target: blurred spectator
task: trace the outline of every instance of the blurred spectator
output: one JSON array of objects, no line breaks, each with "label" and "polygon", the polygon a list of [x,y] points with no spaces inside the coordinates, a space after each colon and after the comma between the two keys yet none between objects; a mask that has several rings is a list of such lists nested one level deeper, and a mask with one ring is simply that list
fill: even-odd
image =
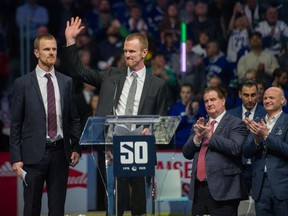
[{"label": "blurred spectator", "polygon": [[227,60],[225,54],[220,51],[220,49],[219,45],[217,41],[211,41],[206,45],[207,56],[204,60],[205,68],[207,79],[207,85],[212,77],[216,76],[220,78],[223,85],[227,87],[228,87],[230,82],[234,77],[233,71],[232,70],[231,65]]},{"label": "blurred spectator", "polygon": [[174,137],[175,138],[170,141],[173,142],[175,148],[178,149],[182,149],[183,146],[186,142],[189,137],[193,124],[195,123],[200,116],[199,113],[199,102],[194,100],[193,97],[193,89],[192,85],[187,83],[183,83],[180,88],[180,98],[176,103],[171,106],[169,113],[170,116],[180,116],[181,120],[177,129],[174,136]]},{"label": "blurred spectator", "polygon": [[177,35],[176,36],[175,31],[169,32],[171,31],[165,31],[160,33],[161,39],[161,43],[157,47],[156,51],[159,53],[163,53],[165,56],[166,61],[169,62],[171,61],[171,56],[179,51],[179,43]]},{"label": "blurred spectator", "polygon": [[89,49],[91,45],[90,42],[91,44],[91,39],[87,31],[87,29],[83,29],[85,30],[82,30],[80,34],[78,35],[76,39],[76,43],[77,47],[79,47],[81,49]]},{"label": "blurred spectator", "polygon": [[279,56],[281,48],[282,48],[283,44],[287,42],[288,36],[288,28],[287,24],[283,21],[278,19],[278,12],[276,8],[271,6],[267,9],[265,19],[266,17],[266,20],[259,22],[258,26],[255,28],[255,32],[256,30],[262,34],[263,44],[263,48],[266,48],[268,52],[269,51],[276,56]]},{"label": "blurred spectator", "polygon": [[[108,28],[106,32],[106,38],[102,41],[98,42],[97,46],[96,44],[95,54],[97,57],[97,68],[101,70],[103,70],[108,69],[111,65],[114,59],[116,54],[121,50],[122,50],[123,44],[122,38],[120,37],[118,20],[113,20]],[[101,52],[98,51],[101,50]]]},{"label": "blurred spectator", "polygon": [[124,52],[119,52],[114,55],[114,59],[111,65],[113,67],[117,67],[121,68],[122,67],[126,67],[125,57],[123,53]]},{"label": "blurred spectator", "polygon": [[121,23],[122,23],[126,22],[129,16],[130,11],[129,13],[131,7],[136,4],[137,4],[137,1],[135,0],[126,0],[122,1],[118,1],[114,3],[113,2],[112,8],[114,16],[114,18],[118,19]]},{"label": "blurred spectator", "polygon": [[201,0],[197,2],[195,9],[195,18],[193,22],[187,25],[187,36],[190,37],[194,38],[196,40],[196,44],[200,42],[198,41],[200,32],[207,31],[211,40],[217,40],[220,45],[222,45],[224,39],[223,37],[223,33],[219,24],[217,21],[211,19],[208,15],[208,5],[206,1]]},{"label": "blurred spectator", "polygon": [[38,27],[36,31],[36,37],[41,35],[49,33],[49,30],[47,26],[46,25],[42,25]]},{"label": "blurred spectator", "polygon": [[92,95],[90,101],[90,106],[89,110],[90,109],[88,113],[87,117],[94,116],[96,115],[97,108],[99,97],[99,95],[95,94],[96,95]]},{"label": "blurred spectator", "polygon": [[177,77],[178,81],[180,85],[184,83],[189,83],[194,87],[194,91],[195,95],[201,94],[203,89],[204,89],[205,83],[203,82],[199,82],[199,80],[205,80],[205,76],[204,65],[202,58],[198,55],[196,54],[192,51],[193,43],[192,39],[188,38],[186,41],[186,61],[183,63],[186,64],[186,71],[181,71],[180,64],[182,64],[182,60],[179,52],[172,54],[170,62],[171,67]]},{"label": "blurred spectator", "polygon": [[128,31],[130,33],[138,32],[142,30],[147,30],[148,28],[148,26],[142,15],[141,7],[140,6],[135,4],[136,5],[132,5],[129,10],[129,14],[126,21],[124,22],[124,26]]},{"label": "blurred spectator", "polygon": [[62,45],[65,44],[65,34],[64,36],[66,26],[66,22],[76,15],[80,16],[78,9],[74,0],[59,0],[54,6],[54,7],[50,9],[51,18],[51,22],[49,22],[49,30],[50,28],[52,34],[56,36],[58,43]]},{"label": "blurred spectator", "polygon": [[288,107],[287,103],[288,93],[288,88],[287,84],[288,78],[288,74],[286,70],[279,68],[278,68],[274,70],[273,75],[273,81],[271,86],[274,87],[278,87],[282,89],[283,90],[286,101],[285,102],[283,105],[283,111],[287,113],[288,113]]},{"label": "blurred spectator", "polygon": [[[180,34],[180,28],[181,22],[179,14],[179,9],[178,9],[176,4],[169,4],[166,10],[164,18],[160,24],[159,29],[160,27],[160,33],[164,34],[168,31],[172,33],[178,38]],[[163,37],[161,34],[161,38]]]},{"label": "blurred spectator", "polygon": [[[233,15],[231,18],[229,26],[229,33],[228,31],[229,36],[227,50],[227,59],[228,61],[236,63],[237,61],[237,55],[240,49],[244,47],[248,46],[249,40],[249,24],[247,18],[244,14],[240,13],[236,10],[235,9]],[[235,4],[241,6],[241,4],[239,3]]]},{"label": "blurred spectator", "polygon": [[287,89],[287,85],[288,77],[287,71],[284,71],[286,70],[280,68],[276,68],[273,72],[273,76],[272,87],[278,87],[283,89],[283,90]]},{"label": "blurred spectator", "polygon": [[198,44],[197,44],[192,47],[192,51],[196,54],[200,55],[199,56],[203,57],[203,58],[207,56],[206,50],[206,46],[210,40],[210,39],[209,35],[207,31],[203,31],[199,33],[199,37],[197,41],[198,41]]},{"label": "blurred spectator", "polygon": [[211,77],[208,83],[208,87],[217,87],[222,85],[222,83],[221,79],[217,76],[212,76],[214,77]]},{"label": "blurred spectator", "polygon": [[162,79],[167,83],[168,89],[168,106],[175,102],[177,97],[178,97],[178,85],[177,80],[174,74],[174,73],[169,67],[166,62],[164,54],[158,53],[153,58],[151,62],[151,67],[147,67],[147,71],[148,73],[152,73],[158,77]]},{"label": "blurred spectator", "polygon": [[258,2],[258,0],[246,0],[246,3],[244,5],[244,12],[248,19],[251,29],[252,31],[258,25],[259,21],[263,19],[263,13],[261,5]]},{"label": "blurred spectator", "polygon": [[34,47],[34,40],[37,33],[37,29],[39,26],[48,24],[49,20],[48,10],[44,7],[39,5],[36,0],[27,0],[26,3],[21,5],[16,8],[16,14],[15,18],[17,27],[18,25],[20,36],[20,46],[18,49],[19,55],[21,59],[21,74],[27,73],[27,71],[32,70],[35,64],[35,57],[33,53]]},{"label": "blurred spectator", "polygon": [[273,71],[278,67],[278,63],[276,57],[275,59],[274,55],[262,49],[262,37],[260,33],[258,32],[253,32],[250,37],[249,45],[251,50],[250,52],[242,56],[239,61],[237,65],[237,69],[238,77],[239,82],[242,82],[243,79],[245,74],[248,69],[253,69],[257,70],[257,76],[262,80],[267,83],[267,82],[271,81]]},{"label": "blurred spectator", "polygon": [[288,56],[288,43],[287,43],[283,46],[280,56],[278,58],[279,66],[287,71],[288,71],[288,60],[287,62]]},{"label": "blurred spectator", "polygon": [[159,23],[161,23],[164,17],[166,9],[167,4],[167,0],[155,0],[157,1],[153,1],[151,9],[147,12],[147,16],[149,29],[152,33],[152,35],[153,39],[157,39],[159,34],[160,34],[159,27]]},{"label": "blurred spectator", "polygon": [[76,102],[78,110],[80,117],[82,128],[83,129],[85,125],[87,118],[88,113],[90,110],[90,102],[91,98],[95,93],[95,87],[85,83],[83,83],[83,88],[81,92],[77,94],[76,95]]},{"label": "blurred spectator", "polygon": [[244,79],[245,80],[249,80],[256,81],[257,79],[257,71],[254,69],[248,69],[245,74]]},{"label": "blurred spectator", "polygon": [[32,41],[35,39],[36,35],[37,29],[40,25],[44,25],[48,24],[49,20],[49,17],[48,12],[46,8],[37,4],[37,0],[27,0],[27,2],[17,8],[16,15],[16,23],[22,33],[24,38],[28,38]]},{"label": "blurred spectator", "polygon": [[181,21],[185,21],[186,24],[191,23],[192,23],[195,17],[195,1],[193,0],[187,0],[184,5],[184,10],[183,8],[181,16],[184,17],[184,20]]},{"label": "blurred spectator", "polygon": [[258,81],[257,84],[258,89],[258,93],[257,102],[263,106],[263,101],[264,93],[266,89],[266,84],[264,82]]},{"label": "blurred spectator", "polygon": [[111,8],[110,3],[108,0],[90,0],[90,6],[89,10],[84,13],[84,17],[85,27],[87,28],[88,34],[92,37],[96,37],[98,41],[99,40],[102,40],[106,35],[106,31],[112,20]]},{"label": "blurred spectator", "polygon": [[208,8],[209,13],[209,17],[213,20],[217,22],[217,26],[221,26],[221,30],[217,30],[222,32],[224,40],[223,42],[224,42],[223,46],[225,49],[226,45],[225,43],[227,40],[228,32],[227,28],[229,24],[230,17],[232,16],[234,1],[220,0],[211,0],[211,4],[209,4],[209,10]]}]

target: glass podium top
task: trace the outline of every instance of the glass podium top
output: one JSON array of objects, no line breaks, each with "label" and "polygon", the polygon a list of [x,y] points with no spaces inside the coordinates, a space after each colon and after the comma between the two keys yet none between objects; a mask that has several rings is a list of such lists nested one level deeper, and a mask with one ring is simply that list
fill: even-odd
[{"label": "glass podium top", "polygon": [[113,142],[113,135],[135,135],[139,134],[139,130],[141,130],[145,127],[147,127],[155,137],[156,144],[168,144],[173,136],[179,124],[181,117],[179,116],[174,116],[143,115],[139,116],[108,116],[104,117],[94,116],[89,117],[87,121],[81,136],[80,141],[80,145],[111,145]]}]

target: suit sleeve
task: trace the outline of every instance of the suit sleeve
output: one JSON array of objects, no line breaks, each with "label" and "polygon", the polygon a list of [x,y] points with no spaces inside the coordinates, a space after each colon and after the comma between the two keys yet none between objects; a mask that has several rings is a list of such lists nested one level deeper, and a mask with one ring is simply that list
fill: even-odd
[{"label": "suit sleeve", "polygon": [[192,132],[189,137],[184,146],[183,147],[182,152],[183,150],[183,156],[187,159],[191,159],[189,160],[193,159],[196,152],[199,152],[200,148],[200,146],[196,146],[193,139],[195,135],[195,134],[196,133]]},{"label": "suit sleeve", "polygon": [[79,146],[79,142],[81,134],[81,126],[80,119],[77,107],[76,108],[75,95],[74,88],[72,79],[71,78],[69,82],[70,96],[69,94],[70,100],[70,120],[69,124],[71,144],[71,148],[72,152],[77,152],[80,154],[82,153],[81,150],[82,149],[80,145]]},{"label": "suit sleeve", "polygon": [[79,78],[80,80],[81,81],[89,84],[98,88],[100,88],[102,83],[106,76],[110,73],[111,69],[108,71],[97,71],[86,69],[81,62],[78,53],[78,49],[75,44],[64,48],[62,53],[63,55],[63,61],[71,76],[75,78]]},{"label": "suit sleeve", "polygon": [[10,151],[11,163],[22,161],[21,150],[22,129],[24,118],[25,107],[24,102],[25,104],[24,93],[24,88],[22,88],[23,84],[24,83],[20,83],[18,79],[17,79],[14,84],[13,89],[12,104],[11,111],[11,119],[10,136],[9,140],[10,144]]}]

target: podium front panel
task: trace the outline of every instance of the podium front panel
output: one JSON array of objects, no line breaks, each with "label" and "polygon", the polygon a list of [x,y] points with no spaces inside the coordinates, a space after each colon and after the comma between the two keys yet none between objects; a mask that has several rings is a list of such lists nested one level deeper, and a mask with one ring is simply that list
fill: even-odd
[{"label": "podium front panel", "polygon": [[154,176],[155,172],[156,157],[155,150],[155,140],[154,136],[114,136],[113,139],[114,168],[113,172],[115,177],[121,177],[142,176]]}]

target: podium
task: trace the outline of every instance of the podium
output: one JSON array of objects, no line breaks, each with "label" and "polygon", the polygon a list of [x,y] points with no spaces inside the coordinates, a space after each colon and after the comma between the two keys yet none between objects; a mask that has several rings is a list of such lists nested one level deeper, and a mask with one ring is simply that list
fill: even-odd
[{"label": "podium", "polygon": [[[105,190],[108,198],[108,215],[114,215],[114,200],[116,204],[115,210],[117,216],[118,191],[117,186],[117,178],[122,177],[149,176],[152,180],[151,198],[152,202],[152,215],[155,215],[155,210],[154,181],[156,158],[155,144],[160,145],[169,144],[179,124],[181,117],[175,116],[140,115],[138,116],[110,116],[102,117],[94,116],[88,118],[80,139],[80,145],[104,145],[105,147],[106,182],[107,182]],[[149,131],[148,134],[140,135],[143,130]],[[113,155],[109,153],[113,151]]]}]

